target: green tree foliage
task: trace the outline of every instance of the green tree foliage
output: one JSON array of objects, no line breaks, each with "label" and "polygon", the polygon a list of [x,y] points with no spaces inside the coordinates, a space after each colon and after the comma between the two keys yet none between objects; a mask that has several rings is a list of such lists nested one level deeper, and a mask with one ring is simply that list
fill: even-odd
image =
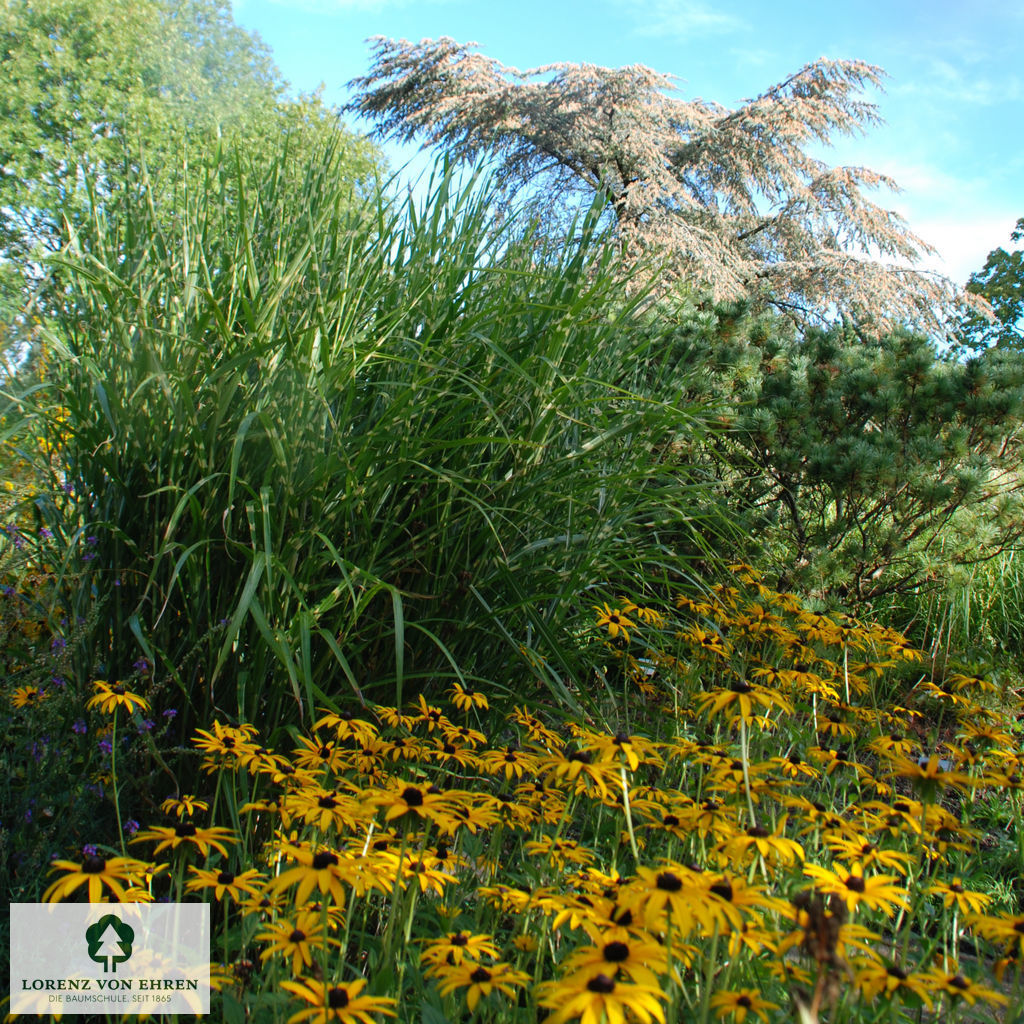
[{"label": "green tree foliage", "polygon": [[799,340],[770,317],[750,318],[742,307],[730,307],[684,320],[680,334],[686,359],[707,358],[710,371],[704,384],[720,396],[732,443],[716,445],[710,464],[747,518],[752,537],[766,541],[765,554],[775,561],[781,586],[827,595],[858,605],[943,577],[951,566],[989,558],[1024,533],[1021,464],[1021,416],[1024,409],[1024,375],[1019,360],[994,351],[962,364],[943,360],[925,337],[901,332],[866,341],[847,327],[812,331]]},{"label": "green tree foliage", "polygon": [[[1024,250],[1019,249],[1009,252],[1000,247],[990,253],[983,268],[972,275],[967,286],[968,292],[982,296],[989,304],[994,318],[972,310],[967,312],[962,319],[958,338],[960,351],[976,351],[993,346],[1011,349],[1024,349]],[[1024,242],[1024,218],[1019,218],[1010,237],[1013,242]]]},{"label": "green tree foliage", "polygon": [[340,153],[336,169],[354,180],[371,177],[377,157],[373,146],[341,130],[337,115],[314,96],[288,99],[283,81],[260,40],[234,25],[227,0],[6,0],[0,11],[0,261],[6,321],[23,302],[26,281],[38,283],[43,259],[62,245],[68,223],[72,228],[97,199],[87,194],[86,181],[100,197],[118,191],[126,177],[125,154],[130,151],[147,166],[147,187],[155,203],[174,190],[174,179],[219,137],[233,140],[250,153],[275,153],[286,133],[295,147],[332,147]]}]

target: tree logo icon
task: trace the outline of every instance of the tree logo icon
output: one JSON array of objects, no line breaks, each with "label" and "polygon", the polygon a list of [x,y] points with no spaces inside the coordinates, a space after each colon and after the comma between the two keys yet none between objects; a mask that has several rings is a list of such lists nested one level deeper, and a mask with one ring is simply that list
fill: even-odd
[{"label": "tree logo icon", "polygon": [[105,973],[109,971],[116,973],[116,965],[129,959],[132,954],[132,944],[135,937],[134,930],[114,914],[106,914],[86,930],[85,935],[88,945],[88,956],[95,962],[102,963]]}]

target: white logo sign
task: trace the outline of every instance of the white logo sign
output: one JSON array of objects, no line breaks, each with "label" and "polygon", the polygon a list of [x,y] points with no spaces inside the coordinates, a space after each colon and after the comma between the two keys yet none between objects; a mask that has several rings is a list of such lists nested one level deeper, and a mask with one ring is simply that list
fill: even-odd
[{"label": "white logo sign", "polygon": [[210,1010],[210,909],[208,904],[87,904],[57,903],[49,904],[11,904],[10,1013],[103,1014],[207,1014]]}]

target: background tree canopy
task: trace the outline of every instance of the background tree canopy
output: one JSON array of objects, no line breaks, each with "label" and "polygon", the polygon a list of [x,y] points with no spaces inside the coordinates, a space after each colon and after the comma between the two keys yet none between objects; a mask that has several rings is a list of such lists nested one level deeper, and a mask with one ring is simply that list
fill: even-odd
[{"label": "background tree canopy", "polygon": [[26,286],[38,283],[41,258],[59,248],[66,235],[65,222],[73,226],[90,204],[84,182],[109,195],[119,191],[126,178],[126,152],[146,162],[149,189],[158,202],[161,189],[172,190],[191,162],[220,138],[234,140],[250,160],[276,153],[287,133],[291,146],[307,153],[331,149],[340,175],[354,182],[370,180],[381,159],[373,145],[343,130],[336,114],[315,95],[292,99],[264,44],[234,24],[227,0],[8,0],[0,12],[0,189],[0,299],[9,331],[15,324],[14,311],[24,304]]},{"label": "background tree canopy", "polygon": [[[1019,249],[1009,252],[1000,247],[990,253],[983,268],[972,275],[967,287],[968,292],[983,296],[990,305],[994,319],[969,310],[962,319],[958,338],[960,350],[975,351],[991,346],[1019,349],[1024,345],[1024,250]],[[1024,242],[1024,218],[1019,218],[1010,237],[1013,242]]]}]

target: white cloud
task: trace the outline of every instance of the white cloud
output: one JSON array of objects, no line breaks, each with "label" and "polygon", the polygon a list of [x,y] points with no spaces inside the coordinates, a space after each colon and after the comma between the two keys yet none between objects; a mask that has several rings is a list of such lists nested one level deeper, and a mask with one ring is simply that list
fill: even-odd
[{"label": "white cloud", "polygon": [[[381,10],[385,8],[400,8],[410,6],[413,0],[267,0],[273,5],[286,7],[292,10],[300,10],[311,14],[330,15],[352,11],[369,12]],[[434,5],[450,2],[448,0],[416,0],[419,6]],[[232,0],[236,12],[245,6],[246,0]]]},{"label": "white cloud", "polygon": [[774,49],[743,46],[745,47],[733,47],[728,50],[729,57],[738,65],[746,67],[769,67],[777,61],[778,55]]},{"label": "white cloud", "polygon": [[915,232],[936,248],[938,255],[922,261],[920,268],[940,272],[961,286],[966,284],[971,274],[981,269],[989,253],[997,248],[1013,248],[1010,237],[1016,218],[998,214],[966,210],[962,214],[919,219],[913,224]]},{"label": "white cloud", "polygon": [[931,202],[946,207],[957,197],[967,197],[972,200],[985,188],[983,180],[959,177],[930,164],[919,162],[909,162],[897,159],[887,159],[879,154],[875,159],[868,159],[868,165],[892,178],[900,190],[900,199],[911,196],[923,203]]},{"label": "white cloud", "polygon": [[926,61],[924,69],[914,80],[894,83],[888,90],[892,95],[935,102],[989,106],[1020,101],[1024,96],[1024,82],[1015,74],[1009,71],[998,78],[980,71],[959,67],[950,61],[939,58],[932,58]]},{"label": "white cloud", "polygon": [[698,36],[746,31],[751,26],[742,18],[716,10],[712,5],[696,0],[611,0],[612,4],[632,16],[635,24],[631,34],[646,37],[670,38],[681,41],[686,41]]},{"label": "white cloud", "polygon": [[981,269],[989,253],[997,247],[1009,245],[1009,236],[1019,214],[994,202],[991,191],[983,177],[960,177],[928,164],[879,160],[874,166],[894,179],[902,190],[891,205],[907,222],[912,231],[935,249],[936,253],[921,261],[920,268],[940,273],[961,285],[966,283],[972,273]]}]

